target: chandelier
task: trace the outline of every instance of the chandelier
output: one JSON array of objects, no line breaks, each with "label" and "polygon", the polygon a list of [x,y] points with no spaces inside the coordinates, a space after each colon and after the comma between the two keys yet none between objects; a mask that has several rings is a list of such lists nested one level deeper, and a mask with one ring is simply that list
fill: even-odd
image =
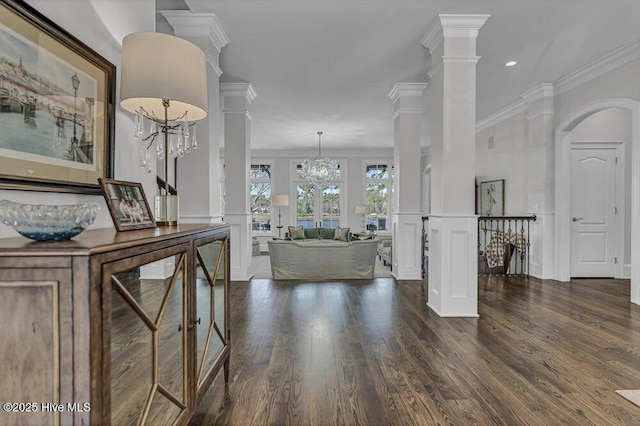
[{"label": "chandelier", "polygon": [[317,132],[319,139],[318,145],[319,147],[317,159],[313,160],[307,159],[302,162],[302,174],[308,181],[310,183],[316,186],[320,186],[325,185],[337,178],[338,172],[338,166],[336,161],[321,157],[321,137],[323,133],[322,131]]}]

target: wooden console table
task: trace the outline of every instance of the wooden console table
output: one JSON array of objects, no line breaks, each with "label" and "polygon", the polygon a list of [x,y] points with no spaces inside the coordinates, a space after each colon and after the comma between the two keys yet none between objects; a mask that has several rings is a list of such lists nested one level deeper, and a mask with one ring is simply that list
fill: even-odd
[{"label": "wooden console table", "polygon": [[0,424],[115,424],[186,424],[219,370],[223,369],[228,381],[230,352],[229,225],[189,225],[119,232],[112,229],[87,230],[70,241],[37,243],[21,237],[0,240],[0,401],[14,403],[8,412],[0,411]]}]

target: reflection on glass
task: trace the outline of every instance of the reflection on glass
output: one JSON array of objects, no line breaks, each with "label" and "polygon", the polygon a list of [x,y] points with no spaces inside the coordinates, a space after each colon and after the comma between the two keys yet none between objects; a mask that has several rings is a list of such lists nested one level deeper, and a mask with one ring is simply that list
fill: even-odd
[{"label": "reflection on glass", "polygon": [[[111,315],[111,391],[112,424],[172,424],[186,406],[184,387],[185,368],[185,289],[186,257],[181,255],[158,262],[113,275],[111,281],[112,306]],[[175,263],[167,278],[163,278],[167,273],[164,266],[168,263]],[[154,358],[157,358],[157,370],[154,371]]]},{"label": "reflection on glass", "polygon": [[197,248],[198,266],[196,288],[197,318],[200,322],[197,327],[197,372],[199,384],[214,364],[225,345],[224,337],[226,327],[224,313],[225,270],[224,270],[227,240],[210,242]]}]

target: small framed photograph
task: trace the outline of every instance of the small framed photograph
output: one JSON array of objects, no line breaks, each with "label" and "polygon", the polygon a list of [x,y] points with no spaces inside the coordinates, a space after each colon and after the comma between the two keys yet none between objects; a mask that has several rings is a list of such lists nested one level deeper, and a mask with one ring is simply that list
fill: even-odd
[{"label": "small framed photograph", "polygon": [[480,216],[504,216],[504,187],[505,183],[504,178],[500,180],[497,180],[481,182],[480,187]]},{"label": "small framed photograph", "polygon": [[117,231],[123,231],[156,227],[156,224],[142,187],[140,183],[114,180],[108,179],[99,179],[100,186],[108,206],[112,218]]}]

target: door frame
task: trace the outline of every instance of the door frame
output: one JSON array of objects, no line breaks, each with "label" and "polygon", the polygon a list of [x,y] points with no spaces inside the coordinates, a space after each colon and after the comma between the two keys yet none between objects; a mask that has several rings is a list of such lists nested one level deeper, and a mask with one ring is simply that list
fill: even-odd
[{"label": "door frame", "polygon": [[[289,190],[290,197],[289,210],[290,223],[297,223],[297,186],[309,184],[308,180],[297,178],[297,167],[304,160],[296,159],[289,159],[289,166],[290,173]],[[348,222],[347,206],[348,198],[347,190],[348,185],[346,161],[342,159],[336,159],[341,170],[341,177],[333,181],[327,185],[336,185],[341,187],[340,192],[340,223],[343,228]],[[316,194],[315,208],[318,209],[318,203],[322,204],[322,197]]]},{"label": "door frame", "polygon": [[631,213],[631,303],[640,304],[640,224],[638,218],[640,214],[640,102],[631,99],[621,98],[612,98],[593,102],[582,107],[559,123],[555,131],[555,177],[554,181],[555,195],[555,239],[554,243],[555,253],[555,274],[557,281],[570,281],[570,205],[571,187],[570,182],[570,158],[571,138],[570,133],[578,124],[591,115],[600,111],[611,108],[623,108],[631,111]]},{"label": "door frame", "polygon": [[[618,213],[614,217],[614,229],[613,233],[614,243],[614,256],[620,259],[618,263],[614,265],[614,278],[620,278],[624,277],[624,258],[625,254],[624,245],[625,201],[625,146],[624,141],[606,142],[589,142],[571,141],[570,150],[577,149],[589,149],[614,150],[618,161],[614,171],[614,204],[618,209]],[[574,233],[570,227],[570,242]]]}]

